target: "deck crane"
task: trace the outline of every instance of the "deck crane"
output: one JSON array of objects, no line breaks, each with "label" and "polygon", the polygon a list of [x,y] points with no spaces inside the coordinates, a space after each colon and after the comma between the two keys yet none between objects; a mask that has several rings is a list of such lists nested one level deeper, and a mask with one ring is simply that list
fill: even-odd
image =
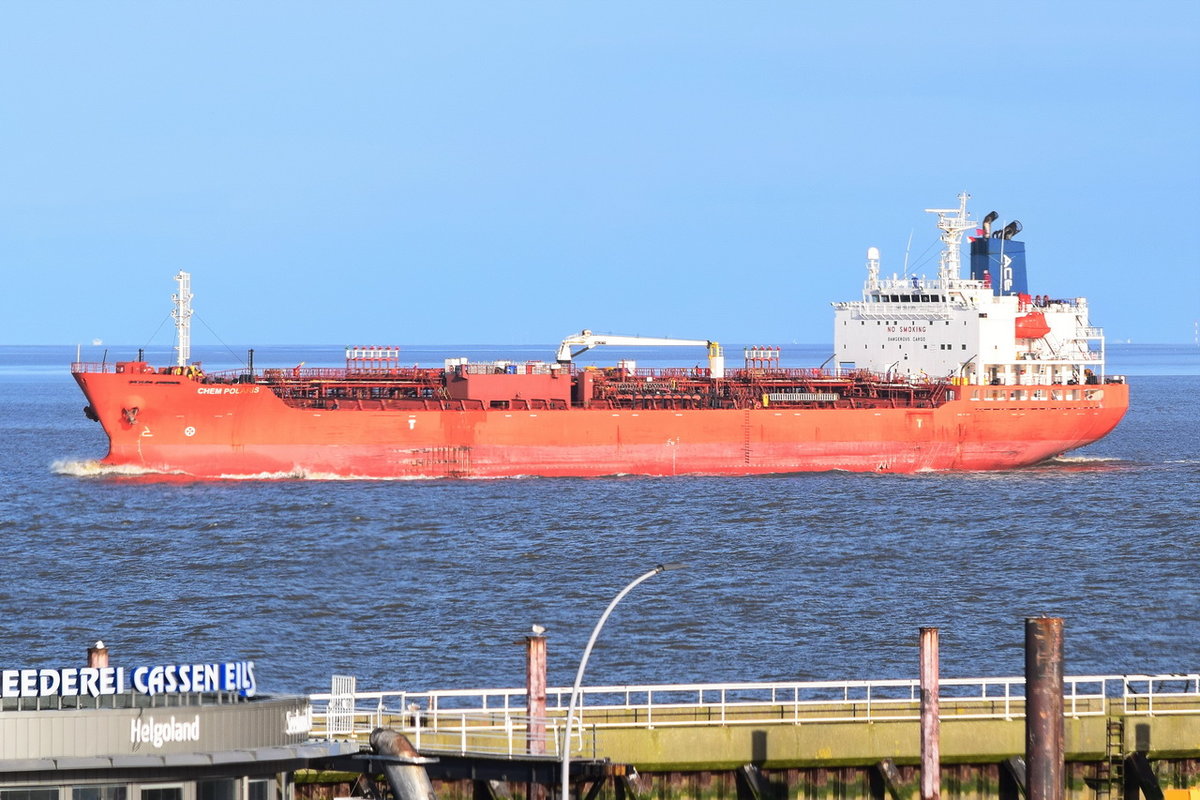
[{"label": "deck crane", "polygon": [[[595,334],[585,329],[579,333],[564,338],[557,352],[557,360],[559,364],[570,364],[573,358],[597,346],[702,346],[707,348],[710,376],[714,378],[723,378],[725,372],[723,350],[717,342],[710,340],[696,340],[601,334]],[[580,348],[572,351],[573,346]]]}]

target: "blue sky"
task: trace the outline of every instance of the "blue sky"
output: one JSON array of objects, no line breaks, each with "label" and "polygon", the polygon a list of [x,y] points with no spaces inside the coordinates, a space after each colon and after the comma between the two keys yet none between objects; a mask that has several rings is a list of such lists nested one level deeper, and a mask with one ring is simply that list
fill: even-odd
[{"label": "blue sky", "polygon": [[884,274],[901,271],[910,234],[912,272],[936,274],[936,232],[923,207],[948,207],[967,189],[977,219],[990,210],[1023,221],[1033,293],[1090,298],[1093,321],[1114,341],[1191,342],[1200,310],[1200,267],[1190,231],[1199,217],[1200,10],[1186,2],[932,3],[77,3],[8,3],[0,8],[0,250],[3,271],[0,344],[170,344],[169,300],[179,268],[193,273],[196,343],[550,343],[584,327],[611,332],[767,344],[831,342],[831,301],[859,297],[868,245],[882,249]]}]

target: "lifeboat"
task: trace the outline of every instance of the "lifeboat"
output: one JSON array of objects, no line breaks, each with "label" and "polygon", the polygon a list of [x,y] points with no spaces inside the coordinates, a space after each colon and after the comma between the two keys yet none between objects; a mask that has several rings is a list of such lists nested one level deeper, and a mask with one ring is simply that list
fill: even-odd
[{"label": "lifeboat", "polygon": [[1015,335],[1017,339],[1037,339],[1042,338],[1052,330],[1046,321],[1045,315],[1041,312],[1031,312],[1016,318],[1015,323]]}]

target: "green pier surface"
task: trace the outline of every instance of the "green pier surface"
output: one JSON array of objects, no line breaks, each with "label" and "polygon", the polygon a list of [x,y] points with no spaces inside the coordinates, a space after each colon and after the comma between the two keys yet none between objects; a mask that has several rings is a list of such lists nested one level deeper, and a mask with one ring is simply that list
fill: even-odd
[{"label": "green pier surface", "polygon": [[[918,721],[863,721],[859,722],[807,723],[782,722],[774,725],[631,728],[609,728],[596,731],[596,755],[621,763],[629,763],[644,771],[730,770],[746,763],[768,768],[862,766],[890,759],[898,764],[917,764],[920,760],[920,730]],[[941,761],[946,764],[992,763],[1025,753],[1025,726],[1023,718],[1008,720],[987,719],[941,720]],[[1125,743],[1143,743],[1150,758],[1200,758],[1200,715],[1121,718]],[[1097,761],[1106,757],[1107,716],[1094,716],[1065,719],[1066,759],[1074,761]]]}]

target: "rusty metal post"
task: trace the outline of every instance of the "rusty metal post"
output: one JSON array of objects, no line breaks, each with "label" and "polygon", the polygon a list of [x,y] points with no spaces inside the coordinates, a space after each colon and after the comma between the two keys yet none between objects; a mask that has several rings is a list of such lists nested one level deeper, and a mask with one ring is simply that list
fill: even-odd
[{"label": "rusty metal post", "polygon": [[1026,738],[1027,800],[1063,800],[1065,794],[1063,688],[1063,622],[1060,617],[1026,618],[1025,635]]},{"label": "rusty metal post", "polygon": [[939,630],[935,627],[921,627],[920,632],[920,656],[921,800],[940,800],[940,746],[939,639]]},{"label": "rusty metal post", "polygon": [[527,730],[527,750],[529,754],[544,754],[546,750],[546,733],[545,729],[546,709],[547,640],[545,635],[538,633],[525,637],[527,664],[526,676],[527,704],[529,719]]},{"label": "rusty metal post", "polygon": [[98,640],[95,645],[87,649],[87,666],[90,668],[104,668],[109,666],[109,656],[108,651],[103,642]]}]

